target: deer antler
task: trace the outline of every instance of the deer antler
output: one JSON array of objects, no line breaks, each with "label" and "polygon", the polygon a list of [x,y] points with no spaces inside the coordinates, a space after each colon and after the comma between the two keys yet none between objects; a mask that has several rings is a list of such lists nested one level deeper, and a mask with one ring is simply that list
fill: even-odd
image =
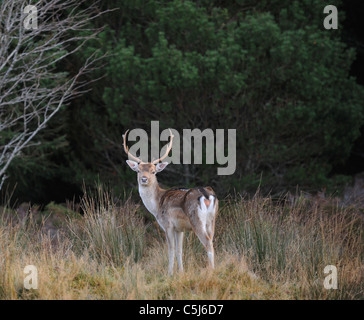
[{"label": "deer antler", "polygon": [[174,135],[173,135],[171,130],[169,128],[171,139],[170,143],[164,155],[160,158],[156,160],[152,161],[152,164],[156,164],[161,161],[165,159],[168,155],[172,147],[173,141],[173,139]]},{"label": "deer antler", "polygon": [[127,130],[123,136],[123,142],[124,150],[128,155],[130,157],[136,161],[138,163],[142,162],[142,160],[131,154],[128,150],[128,148],[126,144],[126,138],[127,132],[130,130]]}]

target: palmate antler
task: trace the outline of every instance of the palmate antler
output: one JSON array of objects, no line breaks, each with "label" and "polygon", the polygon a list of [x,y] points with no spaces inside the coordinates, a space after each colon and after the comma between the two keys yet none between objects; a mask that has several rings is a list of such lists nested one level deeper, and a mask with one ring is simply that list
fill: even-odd
[{"label": "palmate antler", "polygon": [[[173,135],[171,130],[169,128],[171,139],[170,143],[164,155],[160,158],[152,161],[152,164],[156,164],[159,162],[164,160],[168,155],[172,148],[173,140],[174,135]],[[126,144],[126,138],[127,132],[130,130],[127,130],[123,136],[123,142],[124,150],[128,155],[130,157],[136,161],[137,163],[141,163],[142,161],[141,159],[135,156],[130,153]]]}]

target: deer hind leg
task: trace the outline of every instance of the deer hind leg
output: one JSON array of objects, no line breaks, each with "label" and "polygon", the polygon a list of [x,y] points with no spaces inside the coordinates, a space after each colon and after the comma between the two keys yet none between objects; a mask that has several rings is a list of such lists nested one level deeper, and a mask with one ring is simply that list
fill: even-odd
[{"label": "deer hind leg", "polygon": [[206,229],[207,233],[211,239],[212,240],[213,240],[215,229],[215,220],[218,204],[217,200],[214,196],[210,195],[209,200],[209,207],[208,205],[207,210]]},{"label": "deer hind leg", "polygon": [[183,264],[182,257],[183,241],[183,237],[184,233],[182,232],[175,231],[175,243],[176,253],[179,270],[181,272],[183,272]]},{"label": "deer hind leg", "polygon": [[168,274],[171,275],[173,274],[174,261],[175,253],[175,241],[174,230],[171,228],[170,228],[166,230],[166,236],[168,248],[169,262],[168,270]]},{"label": "deer hind leg", "polygon": [[196,234],[206,250],[210,267],[214,268],[214,250],[213,246],[214,224],[214,213],[215,215],[214,204],[215,198],[211,195],[208,200],[202,196],[200,199],[200,204],[197,208],[197,214],[198,218],[195,224],[195,230]]},{"label": "deer hind leg", "polygon": [[199,230],[196,230],[196,234],[199,239],[204,247],[207,253],[209,265],[212,268],[214,268],[214,251],[212,239],[209,237],[207,233]]}]

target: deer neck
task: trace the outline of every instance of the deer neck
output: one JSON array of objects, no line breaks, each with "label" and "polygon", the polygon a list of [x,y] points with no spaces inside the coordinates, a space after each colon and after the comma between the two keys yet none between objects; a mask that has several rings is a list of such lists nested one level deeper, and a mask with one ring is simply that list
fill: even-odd
[{"label": "deer neck", "polygon": [[156,181],[152,184],[148,186],[144,186],[139,184],[139,193],[143,203],[150,213],[151,213],[156,217],[158,216],[159,210],[159,201],[163,192],[163,191],[159,186],[158,182]]}]

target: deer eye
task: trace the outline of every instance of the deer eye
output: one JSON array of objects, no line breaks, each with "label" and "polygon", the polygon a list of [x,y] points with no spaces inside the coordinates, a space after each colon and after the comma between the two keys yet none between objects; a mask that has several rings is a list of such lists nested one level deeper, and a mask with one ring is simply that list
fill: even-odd
[{"label": "deer eye", "polygon": [[156,174],[156,171],[152,171],[152,174]]}]

